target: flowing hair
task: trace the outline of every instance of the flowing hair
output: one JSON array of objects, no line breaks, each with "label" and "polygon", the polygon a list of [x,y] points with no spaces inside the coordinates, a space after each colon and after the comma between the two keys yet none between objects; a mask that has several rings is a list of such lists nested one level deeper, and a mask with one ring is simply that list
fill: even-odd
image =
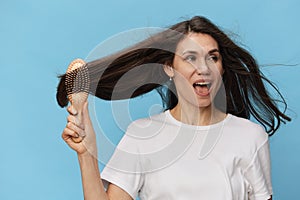
[{"label": "flowing hair", "polygon": [[[174,83],[168,81],[169,78],[164,71],[163,66],[166,65],[172,66],[177,45],[189,32],[207,34],[214,38],[218,44],[220,53],[222,57],[222,63],[224,70],[223,79],[226,95],[226,99],[225,112],[248,119],[252,116],[263,126],[270,136],[276,132],[281,124],[291,120],[288,116],[284,114],[287,108],[286,102],[276,86],[262,74],[257,63],[248,51],[234,43],[224,32],[205,17],[195,16],[189,20],[183,21],[172,26],[170,28],[155,34],[148,38],[130,47],[105,57],[87,63],[91,84],[89,93],[99,98],[106,100],[116,100],[132,98],[142,95],[156,89],[162,98],[165,109],[172,109],[177,105],[178,100]],[[66,74],[59,76],[60,80],[58,85],[56,98],[59,105],[63,107],[67,106],[68,102],[65,83]],[[275,91],[280,99],[273,99],[266,89],[267,85]],[[281,102],[284,106],[282,112],[276,102]],[[119,81],[126,75],[126,81],[119,85]],[[168,87],[165,86],[167,82]]]}]

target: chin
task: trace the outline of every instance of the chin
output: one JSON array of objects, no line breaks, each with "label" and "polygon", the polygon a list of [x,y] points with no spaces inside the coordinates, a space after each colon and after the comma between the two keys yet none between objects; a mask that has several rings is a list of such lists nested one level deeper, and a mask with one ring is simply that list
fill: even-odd
[{"label": "chin", "polygon": [[199,103],[198,106],[198,108],[202,109],[211,107],[211,103]]},{"label": "chin", "polygon": [[199,100],[196,104],[195,102],[191,103],[194,104],[192,105],[200,109],[212,107],[210,106],[212,105],[210,100],[204,100],[203,99]]}]

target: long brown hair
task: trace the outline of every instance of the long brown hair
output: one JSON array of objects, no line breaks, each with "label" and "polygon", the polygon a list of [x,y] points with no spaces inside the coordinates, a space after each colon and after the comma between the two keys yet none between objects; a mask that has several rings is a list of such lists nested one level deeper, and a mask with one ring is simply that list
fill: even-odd
[{"label": "long brown hair", "polygon": [[[209,20],[204,17],[196,16],[189,20],[183,21],[170,27],[170,28],[153,35],[147,39],[142,41],[131,47],[106,57],[86,63],[89,73],[91,82],[90,93],[104,100],[115,100],[133,98],[157,89],[161,96],[166,109],[171,109],[175,107],[178,102],[174,83],[168,81],[169,77],[165,73],[163,69],[163,65],[172,65],[175,51],[178,43],[188,32],[203,33],[212,36],[218,43],[224,69],[223,80],[226,94],[226,108],[225,112],[248,119],[252,116],[260,123],[264,126],[269,135],[273,135],[280,126],[280,124],[291,120],[288,116],[284,114],[287,105],[283,97],[273,83],[262,74],[257,63],[248,51],[234,43],[228,36]],[[57,101],[61,108],[68,105],[65,83],[66,74],[60,76],[60,81],[57,90]],[[265,84],[274,89],[280,99],[272,99],[267,90]],[[118,84],[119,80],[125,75],[128,75],[124,84]],[[282,112],[276,103],[278,101],[285,105]]]}]

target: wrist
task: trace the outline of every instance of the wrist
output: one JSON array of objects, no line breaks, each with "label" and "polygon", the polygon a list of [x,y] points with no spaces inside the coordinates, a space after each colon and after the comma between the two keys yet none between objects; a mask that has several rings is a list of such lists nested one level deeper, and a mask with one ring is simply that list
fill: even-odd
[{"label": "wrist", "polygon": [[97,151],[97,147],[96,146],[88,145],[84,144],[84,149],[85,147],[84,151],[77,151],[77,153],[78,157],[83,158],[90,157],[94,157],[96,160],[98,155]]},{"label": "wrist", "polygon": [[78,154],[78,159],[81,169],[89,169],[98,170],[96,171],[100,170],[98,168],[98,162],[97,157],[96,157],[90,153],[89,152],[85,152],[85,153]]},{"label": "wrist", "polygon": [[86,151],[82,153],[77,153],[77,154],[79,161],[89,160],[93,160],[96,159],[93,154],[92,154],[88,151]]}]

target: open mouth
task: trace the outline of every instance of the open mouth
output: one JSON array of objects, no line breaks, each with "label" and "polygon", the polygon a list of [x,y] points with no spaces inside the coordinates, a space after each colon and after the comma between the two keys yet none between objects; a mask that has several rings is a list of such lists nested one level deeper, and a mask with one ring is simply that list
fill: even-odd
[{"label": "open mouth", "polygon": [[194,87],[207,87],[209,90],[211,86],[211,83],[209,82],[196,82],[198,83],[194,83],[193,86]]},{"label": "open mouth", "polygon": [[210,90],[212,83],[207,81],[203,82],[197,82],[193,84],[193,88],[194,87],[197,94],[201,96],[208,96],[210,92]]}]

